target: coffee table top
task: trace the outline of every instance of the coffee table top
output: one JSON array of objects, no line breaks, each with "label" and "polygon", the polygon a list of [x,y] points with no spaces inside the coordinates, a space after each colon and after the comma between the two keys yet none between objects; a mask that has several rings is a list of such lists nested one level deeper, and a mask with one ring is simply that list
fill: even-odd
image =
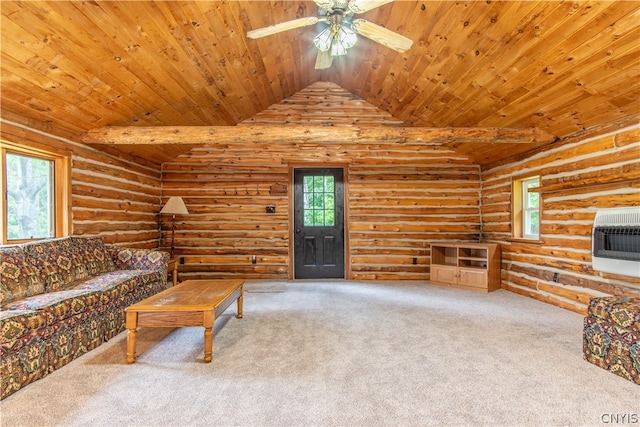
[{"label": "coffee table top", "polygon": [[193,311],[214,310],[245,283],[243,279],[227,279],[215,280],[203,279],[201,280],[187,280],[130,306],[125,309],[125,311]]}]

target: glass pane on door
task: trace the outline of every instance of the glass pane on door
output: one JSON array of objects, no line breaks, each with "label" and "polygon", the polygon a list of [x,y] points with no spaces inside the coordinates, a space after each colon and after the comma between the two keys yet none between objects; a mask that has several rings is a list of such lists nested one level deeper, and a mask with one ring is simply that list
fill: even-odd
[{"label": "glass pane on door", "polygon": [[335,193],[334,195],[335,184],[333,176],[304,176],[303,194],[304,226],[334,226],[335,222]]}]

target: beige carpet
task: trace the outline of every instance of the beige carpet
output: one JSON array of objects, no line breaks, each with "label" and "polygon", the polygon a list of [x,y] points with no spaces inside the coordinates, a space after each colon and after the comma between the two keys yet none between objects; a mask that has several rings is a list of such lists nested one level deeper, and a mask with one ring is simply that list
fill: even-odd
[{"label": "beige carpet", "polygon": [[[264,292],[249,292],[245,294],[244,319],[236,319],[234,304],[216,323],[213,363],[203,364],[203,328],[140,329],[136,364],[125,364],[126,333],[0,402],[2,426],[82,425],[89,426],[205,426],[310,425],[389,426],[450,425],[460,426],[497,425],[545,426],[550,425],[606,425],[612,414],[639,414],[640,387],[584,361],[581,352],[582,316],[503,290],[487,294],[444,288],[417,282],[264,282]],[[248,287],[255,291],[262,283],[250,282]]]}]

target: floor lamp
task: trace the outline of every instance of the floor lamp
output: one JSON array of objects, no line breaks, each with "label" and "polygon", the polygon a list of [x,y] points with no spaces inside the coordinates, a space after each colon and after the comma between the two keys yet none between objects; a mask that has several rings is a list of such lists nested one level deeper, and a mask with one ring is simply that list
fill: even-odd
[{"label": "floor lamp", "polygon": [[174,253],[175,233],[176,226],[175,221],[175,215],[185,215],[189,213],[181,197],[170,197],[169,199],[160,212],[162,214],[172,215],[172,226],[171,241],[170,258],[173,258]]}]

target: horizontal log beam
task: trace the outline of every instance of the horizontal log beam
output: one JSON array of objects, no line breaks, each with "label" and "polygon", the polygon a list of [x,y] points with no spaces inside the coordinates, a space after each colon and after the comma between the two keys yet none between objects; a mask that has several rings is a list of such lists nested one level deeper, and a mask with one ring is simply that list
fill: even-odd
[{"label": "horizontal log beam", "polygon": [[202,144],[224,144],[235,143],[250,144],[254,142],[325,143],[342,143],[346,142],[363,143],[376,143],[384,141],[398,143],[530,143],[543,144],[553,142],[557,137],[536,128],[518,129],[494,128],[435,128],[390,126],[368,127],[349,127],[274,125],[242,125],[240,126],[205,126],[201,127],[181,126],[146,127],[105,127],[93,129],[87,132],[83,138],[83,142],[90,144],[119,145],[143,145],[164,144],[179,145]]}]

